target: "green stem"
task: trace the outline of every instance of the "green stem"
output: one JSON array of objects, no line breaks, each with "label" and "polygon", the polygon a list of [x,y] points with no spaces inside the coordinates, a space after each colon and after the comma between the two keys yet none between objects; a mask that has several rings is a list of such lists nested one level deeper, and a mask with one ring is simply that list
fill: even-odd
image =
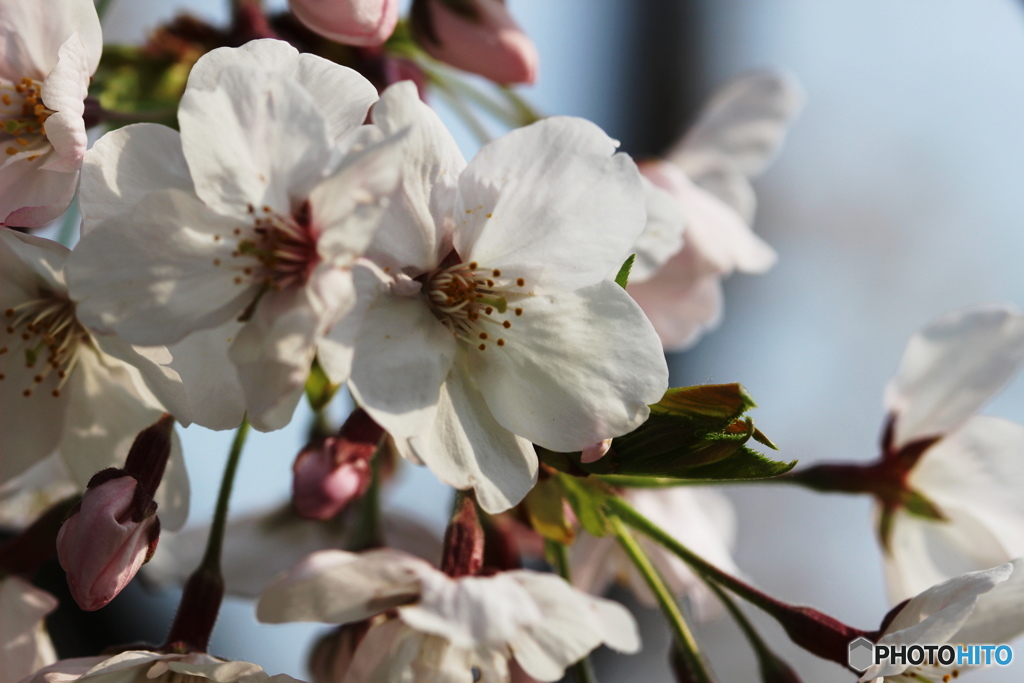
[{"label": "green stem", "polygon": [[707,581],[706,585],[713,591],[733,618],[754,650],[760,668],[762,680],[767,681],[799,680],[789,666],[775,655],[730,595],[716,583]]},{"label": "green stem", "polygon": [[[567,546],[549,539],[544,539],[548,556],[554,562],[554,566],[557,572],[567,583],[572,584],[569,558]],[[596,678],[588,655],[571,666],[574,683],[596,683]]]},{"label": "green stem", "polygon": [[651,563],[649,558],[640,547],[636,540],[618,517],[610,517],[609,521],[614,534],[623,548],[650,588],[672,628],[677,645],[688,666],[688,670],[694,675],[696,683],[711,683],[712,679],[701,657],[697,643],[678,606],[661,577]]},{"label": "green stem", "polygon": [[248,420],[244,418],[234,437],[225,468],[205,552],[201,563],[185,583],[180,603],[165,644],[162,649],[169,652],[206,652],[220,609],[225,589],[223,576],[221,572],[221,555],[226,525],[229,501],[242,450],[249,430]]},{"label": "green stem", "polygon": [[357,552],[383,546],[384,541],[381,529],[380,500],[380,451],[384,446],[386,437],[382,437],[376,453],[371,461],[372,475],[371,482],[359,504],[356,528],[347,549]]},{"label": "green stem", "polygon": [[242,450],[249,432],[250,426],[247,418],[243,418],[232,443],[222,479],[210,532],[201,566],[209,570],[220,572],[221,553],[227,520],[229,503]]},{"label": "green stem", "polygon": [[499,89],[516,110],[518,121],[517,125],[522,126],[528,125],[542,119],[543,115],[538,111],[526,100],[517,92],[509,86],[504,86]]}]

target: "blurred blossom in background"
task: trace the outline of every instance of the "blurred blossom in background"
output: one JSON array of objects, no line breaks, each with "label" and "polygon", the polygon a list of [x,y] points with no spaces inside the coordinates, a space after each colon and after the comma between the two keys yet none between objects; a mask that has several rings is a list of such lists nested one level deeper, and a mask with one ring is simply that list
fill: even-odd
[{"label": "blurred blossom in background", "polygon": [[[597,123],[637,157],[665,151],[716,86],[742,71],[782,67],[799,78],[809,98],[777,161],[755,184],[759,201],[755,230],[778,252],[779,262],[766,276],[735,275],[725,283],[725,321],[690,351],[672,356],[673,386],[741,381],[760,405],[753,417],[781,448],[781,456],[807,464],[824,459],[868,460],[878,455],[883,390],[911,333],[949,309],[983,301],[1024,303],[1024,208],[1019,201],[1024,171],[1024,5],[1013,0],[864,0],[840,3],[817,0],[694,0],[596,3],[585,0],[508,0],[517,21],[536,44],[541,58],[537,83],[522,91],[543,113],[583,115]],[[817,607],[854,626],[872,630],[888,608],[868,497],[823,496],[789,487],[745,485],[730,494],[738,509],[737,565],[753,582],[782,600]],[[210,648],[220,656],[259,661],[266,670],[305,674],[307,647],[322,625],[256,626],[251,603],[229,599]],[[289,479],[263,473],[286,471],[304,441],[309,415],[304,403],[291,429],[252,438],[236,484],[233,514],[287,500]],[[115,1],[103,26],[106,41],[134,43],[181,8],[219,22],[226,21],[226,3],[216,0],[159,3],[154,0]],[[601,652],[595,659],[602,680],[672,681],[667,654],[668,635],[660,613],[634,605],[641,619],[644,653],[634,659]],[[191,427],[183,437],[194,489],[191,520],[208,521],[231,435]],[[733,622],[724,619],[698,626],[699,639],[721,681],[753,680],[756,665]],[[441,534],[450,492],[423,468],[407,467],[387,503],[421,514]],[[793,663],[805,680],[844,680],[841,670],[792,646],[777,626],[752,614],[779,654]],[[1024,383],[1017,380],[985,412],[1024,421]],[[1019,680],[1015,667],[971,673],[977,683]],[[134,593],[150,609],[172,611],[176,600]],[[468,157],[477,146],[468,132],[448,120]],[[152,619],[160,632],[170,615]]]}]

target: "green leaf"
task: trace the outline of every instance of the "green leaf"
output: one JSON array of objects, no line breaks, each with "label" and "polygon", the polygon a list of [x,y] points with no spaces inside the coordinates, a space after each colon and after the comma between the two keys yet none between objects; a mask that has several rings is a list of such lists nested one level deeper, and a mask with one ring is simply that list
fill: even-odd
[{"label": "green leaf", "polygon": [[615,283],[624,289],[627,287],[628,280],[631,270],[636,258],[636,254],[631,254],[622,265],[614,279]]},{"label": "green leaf", "polygon": [[740,384],[723,384],[670,389],[658,403],[651,406],[651,413],[647,421],[631,433],[615,438],[608,454],[594,463],[582,463],[579,454],[556,454],[537,448],[542,460],[560,471],[572,473],[706,480],[756,479],[776,476],[792,469],[797,462],[777,462],[747,447],[751,439],[776,449],[774,444],[755,427],[752,420],[742,415],[756,404]]}]

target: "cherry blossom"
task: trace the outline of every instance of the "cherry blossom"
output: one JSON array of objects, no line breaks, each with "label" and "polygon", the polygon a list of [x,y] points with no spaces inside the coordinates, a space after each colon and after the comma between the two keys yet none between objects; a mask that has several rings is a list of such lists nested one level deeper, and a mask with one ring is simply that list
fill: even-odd
[{"label": "cherry blossom", "polygon": [[290,0],[289,5],[292,11],[308,28],[317,33],[340,43],[361,46],[378,46],[385,42],[393,32],[398,21],[399,4],[397,0]]},{"label": "cherry blossom", "polygon": [[57,656],[44,627],[43,618],[58,606],[57,599],[48,593],[15,576],[0,578],[0,683],[16,683],[40,668],[54,662]]},{"label": "cherry blossom", "polygon": [[[377,226],[381,209],[398,179],[394,139],[379,141],[379,130],[360,128],[373,87],[351,70],[299,53],[278,41],[263,40],[235,50],[225,48],[206,55],[194,68],[179,109],[180,135],[164,127],[142,124],[125,128],[96,145],[87,158],[82,193],[85,234],[69,266],[73,295],[86,326],[141,345],[169,345],[198,424],[218,429],[235,427],[245,411],[257,430],[278,429],[289,422],[316,353],[334,382],[345,381],[350,357],[343,328],[335,339],[327,335],[355,306],[352,267]],[[351,93],[355,103],[325,112],[338,100],[338,90]]]},{"label": "cherry blossom", "polygon": [[270,676],[258,665],[239,661],[229,662],[203,653],[169,654],[139,650],[130,650],[110,657],[104,656],[61,660],[36,672],[31,676],[24,679],[24,683],[69,683],[73,681],[89,681],[93,683],[171,683],[184,680],[210,680],[219,683],[302,683],[284,674]]},{"label": "cherry blossom", "polygon": [[552,118],[513,132],[483,147],[468,167],[436,115],[418,100],[413,84],[406,82],[391,86],[374,109],[373,121],[387,133],[409,128],[403,184],[366,255],[381,269],[385,283],[373,290],[357,339],[350,387],[362,407],[395,438],[404,456],[429,466],[440,479],[460,489],[474,488],[482,508],[495,513],[517,504],[533,485],[538,468],[533,443],[555,451],[574,451],[627,432],[642,423],[667,386],[667,370],[658,339],[639,307],[606,275],[623,261],[644,224],[643,192],[635,165],[593,124],[574,118]]},{"label": "cherry blossom", "polygon": [[90,78],[97,68],[102,50],[100,23],[92,0],[56,0],[46,3],[2,0],[0,4],[0,41],[4,46],[0,58],[0,225],[23,227],[40,227],[63,213],[72,200],[77,186],[80,166],[87,147],[86,126],[83,117]]},{"label": "cherry blossom", "polygon": [[[0,483],[20,475],[56,451],[81,490],[98,470],[122,465],[137,433],[157,420],[166,409],[186,403],[179,381],[153,359],[159,357],[159,350],[151,349],[145,355],[117,339],[89,333],[79,321],[74,303],[69,298],[63,273],[70,251],[55,242],[0,228],[0,309],[5,325],[0,331],[0,465]],[[165,480],[156,497],[168,528],[181,528],[188,509],[188,482],[176,435]]]},{"label": "cherry blossom", "polygon": [[394,609],[398,616],[372,626],[357,650],[345,679],[349,683],[400,679],[428,669],[436,677],[454,681],[473,681],[475,669],[483,681],[509,681],[509,661],[514,659],[530,676],[543,681],[559,680],[567,667],[602,643],[622,652],[635,652],[640,648],[636,625],[628,611],[616,603],[584,594],[555,575],[519,570],[483,577],[451,578],[421,560],[387,548],[358,554],[330,550],[313,554],[269,587],[257,605],[258,618],[263,622],[318,621],[341,624],[360,621]]},{"label": "cherry blossom", "polygon": [[697,120],[664,159],[645,162],[639,167],[647,179],[670,195],[685,212],[687,223],[686,240],[681,249],[673,231],[661,239],[651,239],[652,225],[645,234],[645,240],[636,244],[638,267],[631,275],[629,290],[655,326],[667,350],[682,350],[693,345],[704,332],[718,326],[722,313],[721,280],[734,272],[763,273],[775,263],[775,252],[750,230],[756,201],[749,179],[760,174],[775,154],[790,120],[797,114],[803,98],[797,86],[787,77],[772,73],[757,73],[735,78],[714,95]]},{"label": "cherry blossom", "polygon": [[[964,574],[929,588],[906,603],[894,616],[877,641],[878,645],[890,646],[960,644],[998,644],[1010,642],[1024,631],[1024,562],[1018,560],[988,569]],[[885,662],[871,665],[859,679],[861,683],[908,683],[925,680],[944,681],[956,678],[971,667],[955,664],[946,667],[938,663],[913,666],[904,661],[900,663]]]},{"label": "cherry blossom", "polygon": [[1002,562],[1024,553],[1024,506],[1019,492],[1024,483],[1024,466],[1019,455],[1024,451],[1024,427],[1002,418],[973,414],[1015,374],[1024,359],[1024,314],[1009,306],[978,306],[951,312],[935,320],[909,340],[896,375],[885,390],[885,404],[893,420],[882,461],[897,465],[905,489],[915,492],[936,508],[941,520],[915,513],[905,507],[880,505],[877,511],[888,533],[886,571],[891,599],[896,602],[953,576]]},{"label": "cherry blossom", "polygon": [[460,69],[478,74],[497,83],[506,84],[520,83],[531,84],[536,80],[539,58],[535,45],[515,21],[502,0],[472,0],[465,2],[453,3],[448,0],[418,0],[412,15],[414,31],[419,42],[432,57]]}]

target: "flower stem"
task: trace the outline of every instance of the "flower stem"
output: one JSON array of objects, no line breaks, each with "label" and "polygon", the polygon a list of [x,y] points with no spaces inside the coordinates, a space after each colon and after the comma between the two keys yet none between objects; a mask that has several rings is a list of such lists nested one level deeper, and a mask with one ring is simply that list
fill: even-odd
[{"label": "flower stem", "polygon": [[642,515],[621,498],[609,497],[605,503],[613,522],[620,524],[623,522],[651,538],[677,556],[702,577],[715,582],[763,610],[779,622],[794,643],[818,656],[847,666],[847,655],[849,642],[868,633],[849,626],[812,608],[790,605],[774,598],[746,583],[719,569],[694,553],[669,534]]},{"label": "flower stem", "polygon": [[185,584],[177,613],[163,649],[174,652],[206,652],[224,595],[224,580],[221,571],[221,556],[227,519],[229,502],[242,450],[249,431],[248,418],[244,418],[233,439],[224,472],[204,556],[198,568],[194,571]]},{"label": "flower stem", "polygon": [[[545,543],[548,557],[552,561],[557,572],[565,581],[571,585],[571,573],[567,546],[546,538]],[[571,667],[574,683],[597,683],[594,675],[589,656],[585,656]]]},{"label": "flower stem", "polygon": [[693,674],[695,683],[711,683],[712,679],[701,657],[697,643],[678,606],[661,577],[635,539],[626,527],[622,520],[612,516],[609,520],[612,531],[625,551],[648,585],[669,622],[674,634],[677,645],[687,665],[687,670]]}]

